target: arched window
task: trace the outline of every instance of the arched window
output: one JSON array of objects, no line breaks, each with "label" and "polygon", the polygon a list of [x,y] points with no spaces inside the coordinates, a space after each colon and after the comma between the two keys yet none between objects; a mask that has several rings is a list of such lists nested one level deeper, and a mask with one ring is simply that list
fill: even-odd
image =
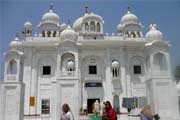
[{"label": "arched window", "polygon": [[94,31],[93,32],[95,31],[95,22],[93,21],[91,21],[90,26],[90,31]]},{"label": "arched window", "polygon": [[51,31],[48,31],[47,34],[48,37],[52,36],[51,35]]},{"label": "arched window", "polygon": [[131,37],[135,38],[136,36],[135,32],[131,32]]},{"label": "arched window", "polygon": [[17,74],[17,63],[14,59],[10,61],[8,65],[8,69],[7,73],[10,74]]},{"label": "arched window", "polygon": [[85,31],[89,31],[89,25],[87,21],[85,24]]},{"label": "arched window", "polygon": [[42,31],[42,37],[45,37],[45,31]]},{"label": "arched window", "polygon": [[119,62],[115,60],[113,60],[112,63],[112,74],[113,78],[115,78],[119,76]]},{"label": "arched window", "polygon": [[130,37],[130,35],[128,31],[126,31],[125,35],[126,33],[126,37]]},{"label": "arched window", "polygon": [[62,75],[67,76],[71,75],[72,77],[74,75],[76,67],[75,69],[75,58],[74,54],[70,53],[64,53],[61,57],[61,68],[60,68],[62,72]]},{"label": "arched window", "polygon": [[53,37],[56,37],[56,31],[53,32]]},{"label": "arched window", "polygon": [[138,37],[142,37],[140,35],[140,32],[137,32]]},{"label": "arched window", "polygon": [[100,32],[100,23],[97,23],[97,32]]},{"label": "arched window", "polygon": [[161,53],[158,53],[154,55],[154,66],[155,70],[159,71],[163,71],[167,70],[167,63],[165,55]]}]

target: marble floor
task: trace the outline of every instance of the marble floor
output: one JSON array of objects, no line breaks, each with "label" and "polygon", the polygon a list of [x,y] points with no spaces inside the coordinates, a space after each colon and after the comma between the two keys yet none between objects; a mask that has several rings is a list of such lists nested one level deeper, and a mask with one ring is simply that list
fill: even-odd
[{"label": "marble floor", "polygon": [[[119,115],[118,116],[118,120],[140,120],[140,118],[139,117],[129,116],[127,115],[129,114],[121,114]],[[80,116],[80,120],[90,120],[87,116],[83,115],[84,116]]]}]

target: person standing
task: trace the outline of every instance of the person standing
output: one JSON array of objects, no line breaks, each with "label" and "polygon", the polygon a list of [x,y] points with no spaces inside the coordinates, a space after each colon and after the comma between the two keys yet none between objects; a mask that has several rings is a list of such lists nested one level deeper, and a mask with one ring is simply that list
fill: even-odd
[{"label": "person standing", "polygon": [[96,100],[93,105],[94,105],[93,114],[94,112],[95,117],[101,116],[100,115],[100,105],[98,101],[99,100]]},{"label": "person standing", "polygon": [[149,105],[145,105],[142,109],[140,115],[140,120],[153,120],[153,116],[151,112],[151,109]]},{"label": "person standing", "polygon": [[63,104],[62,108],[62,112],[60,120],[74,120],[73,115],[68,104],[64,103],[66,104]]},{"label": "person standing", "polygon": [[103,111],[102,120],[117,120],[117,115],[115,111],[112,107],[110,102],[108,101],[106,101],[105,106],[105,110]]}]

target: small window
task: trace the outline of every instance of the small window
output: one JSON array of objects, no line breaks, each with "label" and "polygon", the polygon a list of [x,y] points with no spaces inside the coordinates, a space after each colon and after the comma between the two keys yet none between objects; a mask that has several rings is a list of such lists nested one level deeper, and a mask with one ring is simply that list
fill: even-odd
[{"label": "small window", "polygon": [[89,74],[97,74],[97,67],[95,66],[89,66]]},{"label": "small window", "polygon": [[95,26],[95,22],[93,21],[91,21],[90,26],[90,31],[95,32],[95,28],[96,30]]},{"label": "small window", "polygon": [[8,70],[8,74],[17,74],[17,63],[14,59],[9,62]]},{"label": "small window", "polygon": [[48,37],[51,37],[51,31],[48,31],[47,34]]},{"label": "small window", "polygon": [[134,68],[134,74],[141,74],[141,66],[139,65],[135,65]]},{"label": "small window", "polygon": [[42,37],[45,37],[45,31],[42,31]]},{"label": "small window", "polygon": [[41,114],[50,114],[50,100],[48,99],[44,99],[40,102],[42,102],[41,105]]},{"label": "small window", "polygon": [[100,23],[97,23],[97,32],[100,32]]},{"label": "small window", "polygon": [[88,31],[89,31],[89,25],[86,21],[85,26],[85,30]]},{"label": "small window", "polygon": [[57,34],[55,30],[53,33],[53,37],[56,37],[56,33]]},{"label": "small window", "polygon": [[102,83],[85,83],[85,87],[102,87]]},{"label": "small window", "polygon": [[43,66],[43,75],[50,75],[51,73],[51,66]]}]

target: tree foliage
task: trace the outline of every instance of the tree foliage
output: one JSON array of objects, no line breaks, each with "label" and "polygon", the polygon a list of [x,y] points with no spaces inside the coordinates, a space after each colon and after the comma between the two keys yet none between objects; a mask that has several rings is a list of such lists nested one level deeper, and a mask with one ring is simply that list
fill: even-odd
[{"label": "tree foliage", "polygon": [[175,74],[174,74],[177,84],[180,80],[180,64],[176,66],[175,70]]}]

